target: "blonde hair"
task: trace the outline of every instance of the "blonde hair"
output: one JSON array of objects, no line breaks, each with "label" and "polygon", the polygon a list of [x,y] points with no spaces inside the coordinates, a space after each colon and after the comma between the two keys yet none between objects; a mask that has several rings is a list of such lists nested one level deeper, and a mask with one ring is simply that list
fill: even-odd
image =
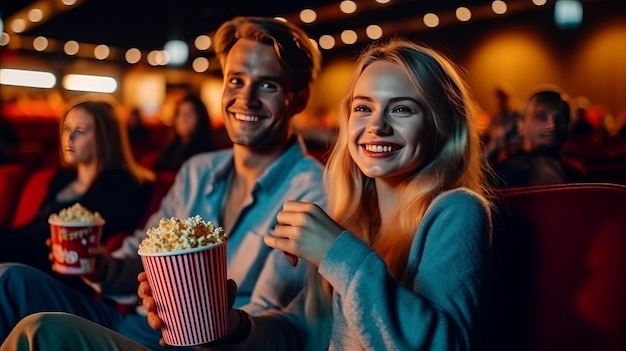
[{"label": "blonde hair", "polygon": [[[394,39],[373,45],[359,57],[353,77],[340,107],[339,116],[339,133],[325,170],[325,181],[329,202],[329,212],[337,222],[367,243],[380,255],[387,265],[389,273],[402,284],[408,285],[410,277],[406,277],[406,265],[411,243],[427,209],[437,195],[454,188],[464,187],[482,195],[487,195],[479,139],[474,123],[475,111],[469,91],[457,67],[445,57],[432,49],[401,39]],[[365,176],[351,158],[348,147],[348,122],[355,85],[365,68],[377,61],[386,61],[395,64],[406,74],[418,93],[435,128],[434,144],[422,165],[399,186],[399,200],[394,206],[393,217],[384,223],[392,223],[394,228],[382,226],[374,180]],[[312,275],[314,280],[307,305],[307,314],[319,317],[329,313],[331,287],[316,272]]]}]

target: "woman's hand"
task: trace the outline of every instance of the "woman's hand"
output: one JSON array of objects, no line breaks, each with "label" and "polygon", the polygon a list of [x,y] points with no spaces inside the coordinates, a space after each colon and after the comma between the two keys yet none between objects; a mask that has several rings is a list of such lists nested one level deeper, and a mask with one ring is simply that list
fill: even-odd
[{"label": "woman's hand", "polygon": [[322,260],[339,235],[344,230],[317,205],[312,203],[299,202],[295,201],[287,201],[282,210],[277,216],[278,223],[274,230],[274,235],[267,235],[264,239],[266,244],[271,247],[285,252],[289,255],[294,255],[302,258],[315,266],[319,266]]}]

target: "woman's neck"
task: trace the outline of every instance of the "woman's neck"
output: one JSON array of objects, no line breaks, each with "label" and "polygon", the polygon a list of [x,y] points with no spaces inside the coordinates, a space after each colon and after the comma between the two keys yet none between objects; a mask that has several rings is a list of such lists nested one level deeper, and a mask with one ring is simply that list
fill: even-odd
[{"label": "woman's neck", "polygon": [[381,217],[381,225],[385,226],[385,222],[394,218],[390,215],[395,209],[395,205],[397,202],[397,188],[391,184],[380,180],[375,180],[375,185],[377,193],[378,203],[380,213]]},{"label": "woman's neck", "polygon": [[89,188],[96,178],[98,174],[98,167],[96,162],[92,162],[84,164],[82,163],[77,165],[77,173],[76,186],[80,189],[85,191]]}]

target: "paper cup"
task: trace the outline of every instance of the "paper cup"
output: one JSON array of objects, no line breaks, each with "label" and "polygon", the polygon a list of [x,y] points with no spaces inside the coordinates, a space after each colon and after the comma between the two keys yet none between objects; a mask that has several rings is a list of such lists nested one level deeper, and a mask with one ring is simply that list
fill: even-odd
[{"label": "paper cup", "polygon": [[217,244],[188,250],[163,253],[147,253],[139,252],[152,292],[156,305],[157,313],[162,321],[162,335],[166,344],[174,346],[193,346],[216,340],[226,335],[228,326],[228,309],[226,261],[227,241]]},{"label": "paper cup", "polygon": [[78,275],[87,274],[92,272],[95,266],[95,259],[89,252],[91,247],[99,246],[102,229],[104,223],[93,224],[61,222],[62,221],[49,220],[51,232],[51,249],[53,256],[53,270],[61,274]]}]

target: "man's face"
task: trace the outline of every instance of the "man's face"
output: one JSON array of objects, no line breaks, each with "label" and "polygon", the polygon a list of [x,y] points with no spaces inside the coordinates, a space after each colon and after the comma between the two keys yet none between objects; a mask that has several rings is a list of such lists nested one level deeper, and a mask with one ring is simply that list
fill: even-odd
[{"label": "man's face", "polygon": [[271,150],[277,147],[282,148],[288,139],[289,121],[292,116],[289,112],[288,106],[293,98],[293,94],[288,92],[287,81],[287,76],[278,59],[273,47],[247,39],[240,39],[234,45],[226,57],[224,68],[224,80],[222,104],[224,115],[225,124],[230,138],[234,144],[248,146],[257,151]]},{"label": "man's face", "polygon": [[565,117],[561,115],[557,109],[535,101],[529,104],[522,126],[520,128],[525,140],[525,144],[529,146],[533,150],[541,149],[550,150],[558,150],[564,141],[565,134],[567,127],[567,121]]}]

